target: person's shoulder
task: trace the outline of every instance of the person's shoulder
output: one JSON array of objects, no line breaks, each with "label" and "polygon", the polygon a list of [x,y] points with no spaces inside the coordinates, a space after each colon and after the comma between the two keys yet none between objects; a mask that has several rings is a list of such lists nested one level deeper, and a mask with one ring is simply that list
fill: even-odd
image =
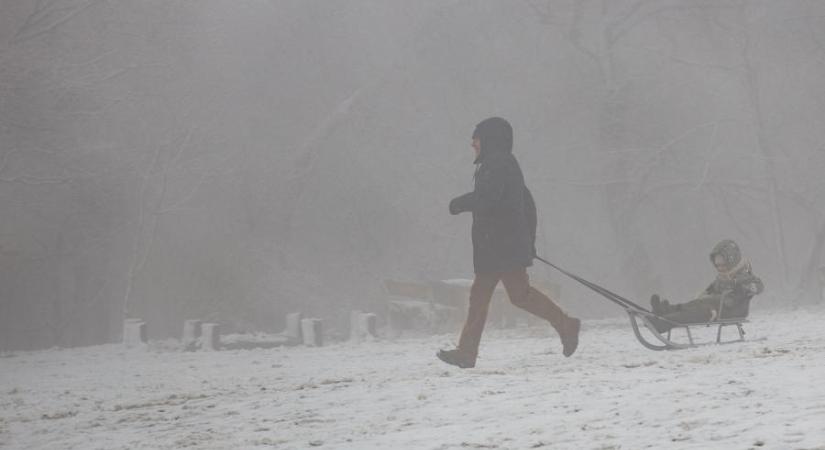
[{"label": "person's shoulder", "polygon": [[499,154],[493,154],[486,158],[482,164],[482,166],[486,165],[487,167],[499,169],[508,169],[520,167],[515,157],[510,153],[501,153]]},{"label": "person's shoulder", "polygon": [[740,279],[745,279],[745,280],[749,279],[760,278],[751,271],[753,270],[746,270],[748,271],[743,271],[735,276],[735,278]]}]

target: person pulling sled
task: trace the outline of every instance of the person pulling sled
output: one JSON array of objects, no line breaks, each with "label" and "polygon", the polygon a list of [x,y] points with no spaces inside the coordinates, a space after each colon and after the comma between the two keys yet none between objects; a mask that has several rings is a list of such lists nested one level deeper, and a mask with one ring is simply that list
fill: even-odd
[{"label": "person pulling sled", "polygon": [[511,125],[501,117],[493,117],[478,123],[472,136],[472,144],[475,154],[474,190],[452,200],[449,205],[449,212],[454,215],[464,212],[472,212],[472,228],[473,260],[475,276],[470,293],[468,313],[456,349],[441,350],[436,354],[443,362],[463,368],[471,368],[475,366],[482,333],[495,287],[501,280],[511,302],[516,306],[548,321],[560,336],[564,356],[569,357],[577,350],[581,320],[568,315],[546,295],[530,286],[526,268],[531,266],[534,258],[537,215],[533,198],[526,186],[520,166],[512,153],[513,133]]}]

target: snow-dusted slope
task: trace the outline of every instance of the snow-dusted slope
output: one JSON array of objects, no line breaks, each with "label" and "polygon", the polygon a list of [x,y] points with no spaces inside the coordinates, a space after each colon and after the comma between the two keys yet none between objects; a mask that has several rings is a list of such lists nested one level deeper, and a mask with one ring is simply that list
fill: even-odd
[{"label": "snow-dusted slope", "polygon": [[[546,329],[490,330],[482,344],[482,356],[476,369],[460,370],[443,364],[433,356],[437,348],[450,345],[454,336],[359,344],[334,344],[321,348],[280,348],[268,350],[180,353],[154,345],[148,350],[126,350],[116,345],[4,355],[0,360],[0,447],[15,448],[311,448],[349,449],[548,448],[780,448],[825,448],[825,328],[821,323],[825,308],[789,312],[756,311],[746,329],[751,342],[662,353],[650,352],[637,344],[624,320],[585,322],[579,352],[571,358],[563,358],[556,338]],[[701,333],[712,338],[713,329]]]}]

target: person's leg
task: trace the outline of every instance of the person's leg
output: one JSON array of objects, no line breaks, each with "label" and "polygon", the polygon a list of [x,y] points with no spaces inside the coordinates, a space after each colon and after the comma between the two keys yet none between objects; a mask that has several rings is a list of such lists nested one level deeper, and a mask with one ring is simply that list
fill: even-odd
[{"label": "person's leg", "polygon": [[491,299],[496,286],[499,280],[499,274],[476,274],[470,293],[468,312],[459,340],[458,349],[473,361],[476,359],[481,337],[486,321]]},{"label": "person's leg", "polygon": [[[699,298],[686,303],[672,305],[663,313],[660,316],[673,322],[680,323],[696,323],[707,322],[718,318],[719,301],[718,297],[709,296]],[[667,332],[675,326],[671,323],[654,318],[650,320],[659,332]]]},{"label": "person's leg", "polygon": [[580,321],[565,314],[560,307],[553,302],[549,297],[529,285],[529,277],[525,268],[514,271],[504,273],[501,278],[511,302],[516,306],[548,321],[561,337],[565,356],[570,356],[575,350],[578,344],[578,336],[580,325]]}]

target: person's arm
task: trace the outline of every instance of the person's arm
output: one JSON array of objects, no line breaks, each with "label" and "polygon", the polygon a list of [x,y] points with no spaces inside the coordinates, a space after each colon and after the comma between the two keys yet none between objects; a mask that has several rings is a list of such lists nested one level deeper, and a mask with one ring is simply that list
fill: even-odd
[{"label": "person's arm", "polygon": [[727,293],[718,288],[716,280],[715,280],[709,284],[706,289],[697,294],[694,300],[699,300],[715,298],[721,298]]},{"label": "person's arm", "polygon": [[506,186],[506,168],[501,164],[497,164],[493,162],[482,164],[476,176],[475,190],[454,199],[450,202],[449,209],[451,214],[457,214],[467,211],[484,214],[491,214],[496,212],[503,207],[502,199]]},{"label": "person's arm", "polygon": [[764,284],[760,278],[750,273],[746,273],[736,277],[735,286],[736,291],[748,297],[751,297],[764,291]]},{"label": "person's arm", "polygon": [[710,283],[706,289],[699,295],[701,296],[705,296],[709,295],[720,294],[720,292],[717,292],[716,286],[716,282],[714,279],[714,281]]},{"label": "person's arm", "polygon": [[472,200],[473,192],[470,192],[455,198],[450,202],[449,206],[449,210],[452,215],[455,215],[463,212],[472,210]]}]

